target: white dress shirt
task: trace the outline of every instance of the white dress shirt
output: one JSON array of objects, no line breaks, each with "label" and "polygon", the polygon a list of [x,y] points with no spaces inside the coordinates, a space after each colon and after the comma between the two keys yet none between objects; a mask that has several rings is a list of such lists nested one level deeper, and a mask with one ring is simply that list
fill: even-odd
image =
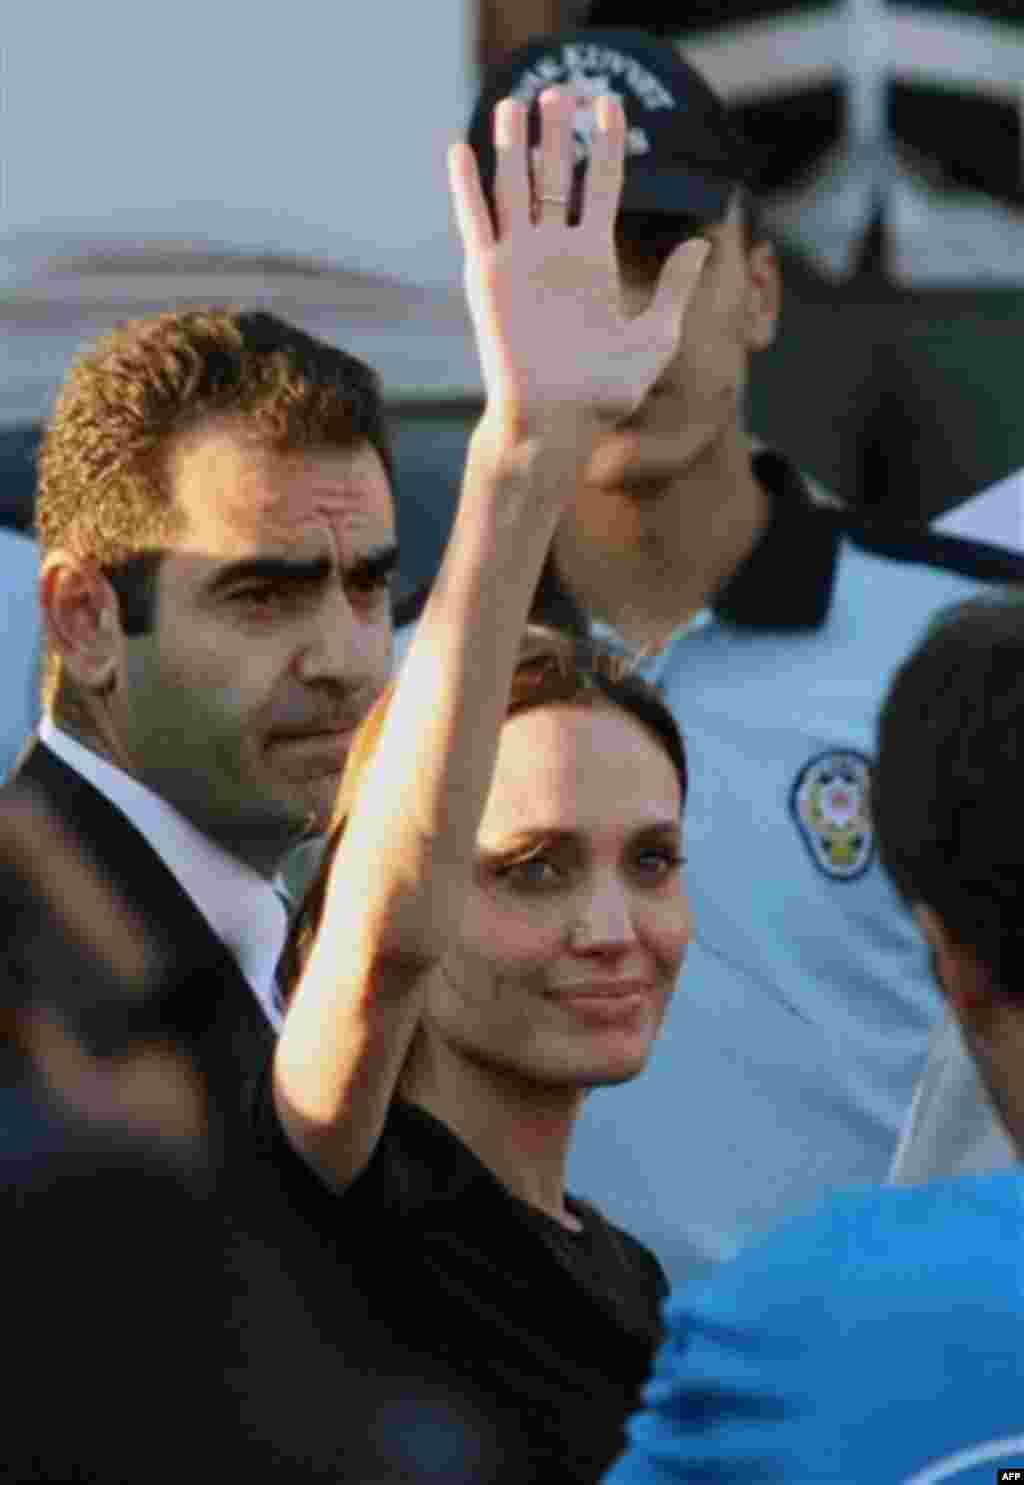
[{"label": "white dress shirt", "polygon": [[271,883],[201,832],[170,804],[120,768],[67,735],[46,715],[39,726],[39,737],[56,756],[90,783],[136,827],[155,851],[231,953],[275,1029],[279,1029],[282,1017],[275,998],[275,973],[287,934],[287,913],[281,898]]}]

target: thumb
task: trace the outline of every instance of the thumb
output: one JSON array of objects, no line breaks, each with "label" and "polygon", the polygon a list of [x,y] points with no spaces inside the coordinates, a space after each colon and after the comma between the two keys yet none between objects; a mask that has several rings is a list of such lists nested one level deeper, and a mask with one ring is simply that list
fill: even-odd
[{"label": "thumb", "polygon": [[676,247],[663,266],[648,313],[653,320],[670,325],[674,339],[678,338],[686,310],[697,285],[711,246],[707,239],[695,238],[686,241]]}]

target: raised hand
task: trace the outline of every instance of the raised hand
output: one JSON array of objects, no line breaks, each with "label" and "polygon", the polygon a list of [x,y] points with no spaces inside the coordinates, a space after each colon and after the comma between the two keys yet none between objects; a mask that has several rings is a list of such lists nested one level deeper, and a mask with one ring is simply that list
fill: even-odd
[{"label": "raised hand", "polygon": [[483,194],[473,152],[464,142],[453,145],[449,155],[450,182],[456,217],[465,250],[465,283],[483,370],[488,412],[516,434],[528,434],[561,410],[579,411],[604,424],[628,416],[639,404],[677,347],[682,318],[709,246],[700,240],[683,243],[666,262],[649,307],[634,319],[622,311],[613,230],[624,174],[625,123],[620,101],[612,94],[598,99],[579,225],[568,225],[568,201],[572,186],[572,101],[565,89],[551,88],[540,96],[541,140],[531,177],[527,156],[527,112],[522,102],[506,98],[494,112],[496,166],[494,193],[498,223],[496,232]]}]

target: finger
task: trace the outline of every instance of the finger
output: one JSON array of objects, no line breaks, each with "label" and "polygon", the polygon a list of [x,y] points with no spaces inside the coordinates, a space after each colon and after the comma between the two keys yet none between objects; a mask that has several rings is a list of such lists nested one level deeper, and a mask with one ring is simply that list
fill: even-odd
[{"label": "finger", "polygon": [[686,241],[676,247],[662,268],[652,302],[643,317],[655,323],[667,325],[671,330],[673,342],[678,339],[687,307],[694,293],[711,245],[706,239],[695,238]]},{"label": "finger", "polygon": [[573,102],[569,94],[562,88],[548,88],[540,95],[541,139],[534,166],[535,191],[539,215],[546,220],[565,219],[571,189],[574,163],[572,133]]},{"label": "finger", "polygon": [[503,236],[517,224],[529,224],[531,212],[531,193],[527,155],[527,110],[520,101],[507,97],[496,106],[493,120],[495,157],[496,161],[494,192],[499,235]]},{"label": "finger", "polygon": [[492,245],[494,241],[493,227],[481,185],[474,151],[462,140],[453,142],[448,151],[449,184],[455,218],[467,258],[475,256]]},{"label": "finger", "polygon": [[595,110],[596,125],[591,138],[590,155],[585,178],[582,221],[611,233],[623,187],[625,147],[625,116],[621,102],[616,94],[605,94],[596,99]]}]

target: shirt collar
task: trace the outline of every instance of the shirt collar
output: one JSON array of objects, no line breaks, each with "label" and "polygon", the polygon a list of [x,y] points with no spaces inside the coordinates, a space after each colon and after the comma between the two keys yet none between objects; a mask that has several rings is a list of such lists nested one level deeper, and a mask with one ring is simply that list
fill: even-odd
[{"label": "shirt collar", "polygon": [[776,630],[819,629],[827,617],[832,598],[845,515],[842,505],[815,485],[781,454],[770,448],[755,448],[752,454],[752,471],[771,499],[768,523],[755,549],[714,597],[711,606],[716,617],[743,627]]},{"label": "shirt collar", "polygon": [[72,738],[46,715],[38,728],[41,741],[61,760],[80,775],[128,818],[166,865],[235,959],[274,1027],[279,1027],[281,1018],[275,1003],[275,975],[287,932],[287,912],[280,896],[270,882],[203,834],[165,800],[111,762]]},{"label": "shirt collar", "polygon": [[[757,447],[751,452],[754,474],[770,497],[769,521],[755,549],[712,599],[708,607],[680,628],[672,639],[716,618],[741,627],[775,630],[815,629],[823,625],[831,603],[843,525],[844,510],[775,450]],[[547,559],[531,614],[535,619],[598,638],[559,579],[552,560]],[[608,638],[612,631],[602,628],[602,636]]]},{"label": "shirt collar", "polygon": [[588,634],[603,649],[626,658],[639,675],[651,684],[659,685],[663,672],[678,640],[704,627],[713,620],[711,608],[705,608],[691,615],[673,630],[656,651],[636,651],[629,646],[612,626],[598,619],[591,619]]}]

